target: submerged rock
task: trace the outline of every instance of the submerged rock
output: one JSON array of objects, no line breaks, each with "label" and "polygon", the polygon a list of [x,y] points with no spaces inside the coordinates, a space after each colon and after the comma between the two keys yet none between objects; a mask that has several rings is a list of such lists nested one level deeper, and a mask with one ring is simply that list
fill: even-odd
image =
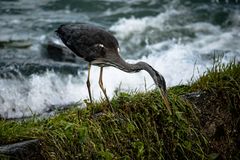
[{"label": "submerged rock", "polygon": [[32,46],[32,42],[29,40],[0,40],[0,48],[28,48]]},{"label": "submerged rock", "polygon": [[25,160],[36,159],[43,159],[45,158],[41,155],[41,151],[40,140],[36,139],[34,140],[30,140],[17,143],[0,146],[0,160],[1,158],[1,157],[5,157],[11,159]]}]

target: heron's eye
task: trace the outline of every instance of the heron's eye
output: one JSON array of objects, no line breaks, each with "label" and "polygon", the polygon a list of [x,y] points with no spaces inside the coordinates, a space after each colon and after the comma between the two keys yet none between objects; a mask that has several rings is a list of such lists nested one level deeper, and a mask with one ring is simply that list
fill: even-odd
[{"label": "heron's eye", "polygon": [[97,44],[94,46],[104,48],[104,45],[102,44]]}]

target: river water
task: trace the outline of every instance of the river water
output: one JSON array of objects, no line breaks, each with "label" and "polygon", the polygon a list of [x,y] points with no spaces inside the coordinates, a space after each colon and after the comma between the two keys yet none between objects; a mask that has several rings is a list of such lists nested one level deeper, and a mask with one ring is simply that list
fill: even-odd
[{"label": "river water", "polygon": [[[86,63],[81,61],[75,62],[54,60],[47,55],[46,46],[50,41],[61,45],[61,42],[54,33],[59,24],[74,22],[85,22],[100,25],[111,31],[118,40],[121,48],[121,55],[129,62],[134,63],[141,60],[150,64],[164,76],[168,87],[180,84],[185,84],[203,74],[213,64],[213,57],[220,57],[223,63],[227,63],[234,59],[240,62],[240,2],[236,0],[171,0],[106,0],[43,0],[39,1],[23,0],[0,0],[0,116],[6,118],[18,118],[46,112],[53,106],[62,106],[77,102],[81,102],[89,97],[85,83],[87,75]],[[150,76],[144,71],[137,73],[130,74],[108,66],[104,71],[103,81],[109,96],[113,96],[115,90],[128,91],[141,91],[154,89],[154,83]],[[99,67],[93,67],[91,73],[92,92],[95,100],[99,100],[103,95],[98,85]]]}]

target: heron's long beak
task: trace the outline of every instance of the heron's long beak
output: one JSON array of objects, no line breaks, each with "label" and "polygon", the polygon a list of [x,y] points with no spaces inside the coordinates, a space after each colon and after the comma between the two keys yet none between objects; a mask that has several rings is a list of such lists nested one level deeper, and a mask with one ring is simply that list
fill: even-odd
[{"label": "heron's long beak", "polygon": [[167,108],[168,111],[170,115],[172,115],[172,111],[171,110],[170,105],[167,94],[163,89],[159,88],[160,89],[160,93],[162,97],[164,103]]}]

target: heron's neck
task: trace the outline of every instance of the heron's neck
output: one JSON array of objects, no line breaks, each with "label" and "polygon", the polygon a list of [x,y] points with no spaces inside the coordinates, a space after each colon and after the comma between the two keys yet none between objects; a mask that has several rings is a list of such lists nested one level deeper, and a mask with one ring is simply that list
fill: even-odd
[{"label": "heron's neck", "polygon": [[154,69],[148,64],[144,62],[139,62],[135,64],[131,64],[124,61],[123,59],[119,58],[117,62],[116,64],[115,62],[116,67],[126,72],[138,72],[142,70],[144,70],[148,72],[152,78],[156,85],[164,90],[166,90],[166,85],[164,77]]},{"label": "heron's neck", "polygon": [[122,59],[121,59],[119,64],[118,62],[118,68],[126,72],[138,72],[142,70],[144,70],[148,72],[153,79],[156,84],[158,83],[156,81],[157,79],[160,75],[159,73],[148,64],[144,62],[140,62],[133,64],[127,62]]},{"label": "heron's neck", "polygon": [[154,76],[156,74],[154,69],[148,64],[144,62],[140,62],[142,61],[138,62],[134,64],[129,63],[125,62],[125,66],[124,71],[129,72],[138,72],[142,70],[144,70],[148,72],[151,76]]},{"label": "heron's neck", "polygon": [[130,72],[128,73],[134,72],[138,72],[143,69],[138,63],[134,64],[129,63],[125,61],[120,57],[118,58],[117,59],[116,63],[113,63],[115,67],[119,68],[119,69],[124,71],[125,72]]}]

